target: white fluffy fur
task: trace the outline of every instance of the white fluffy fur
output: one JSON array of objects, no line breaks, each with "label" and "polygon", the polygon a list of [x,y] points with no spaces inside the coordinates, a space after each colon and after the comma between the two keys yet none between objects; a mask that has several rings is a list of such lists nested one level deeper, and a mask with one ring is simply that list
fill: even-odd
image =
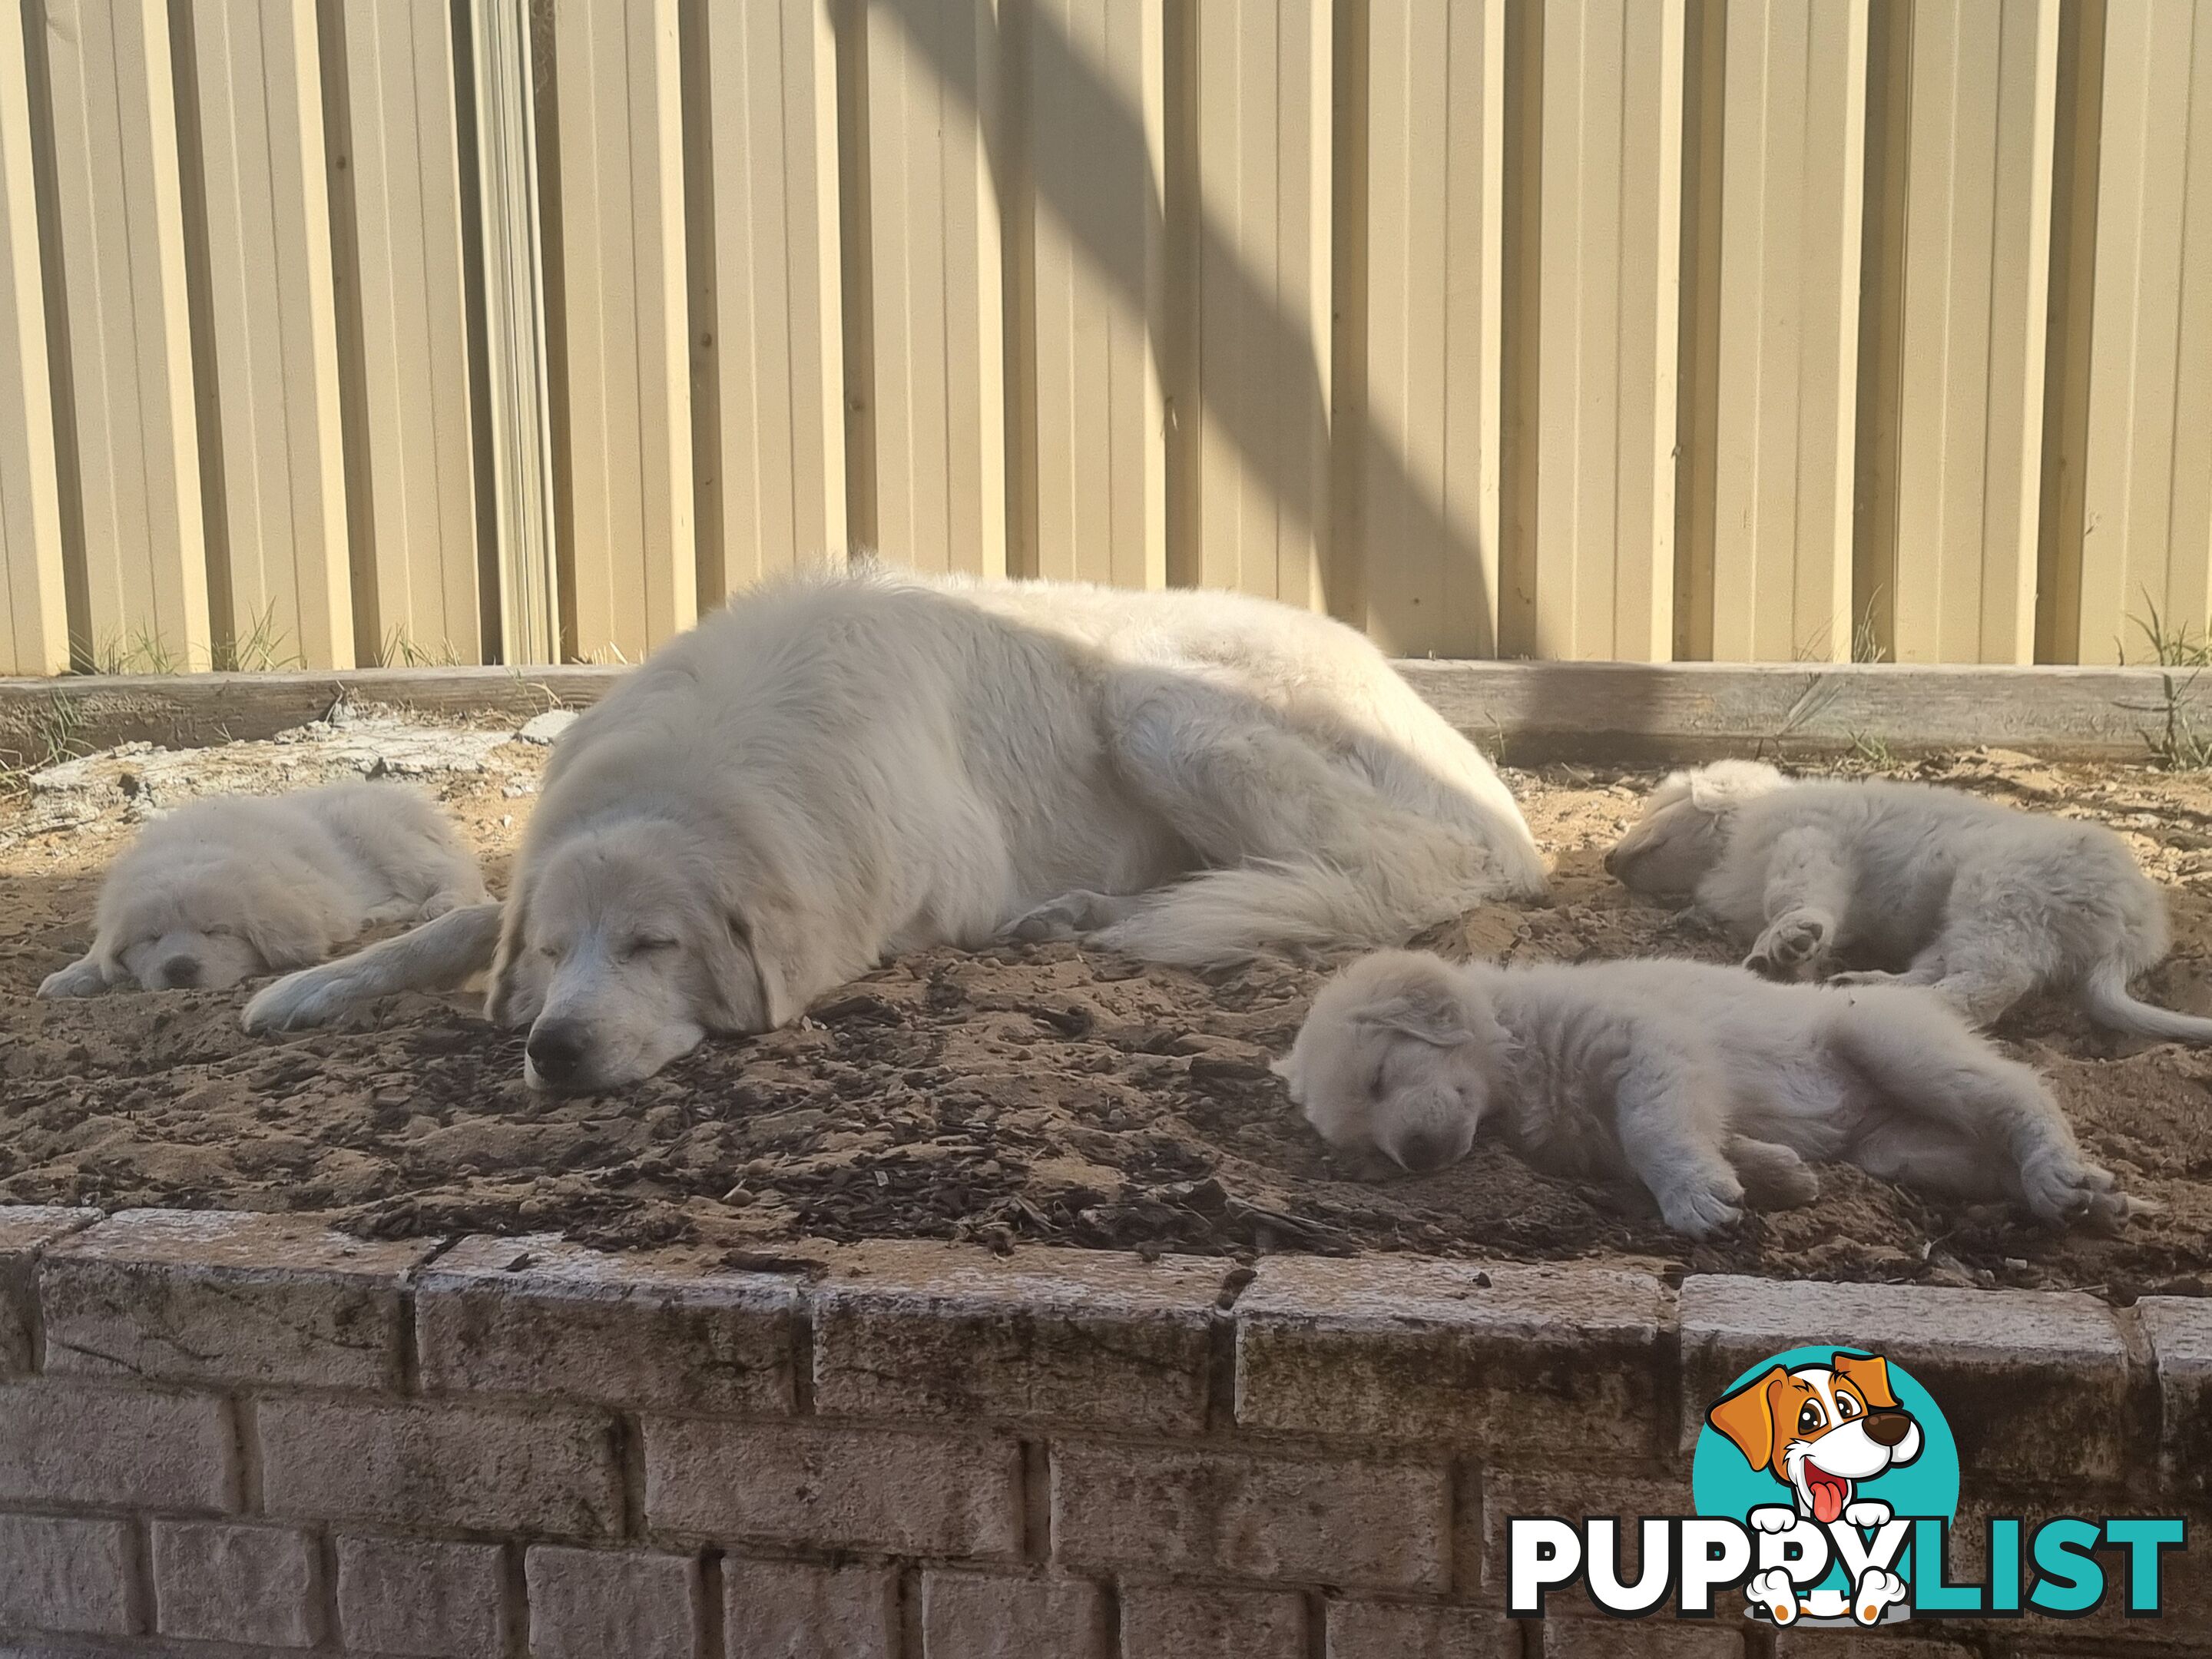
[{"label": "white fluffy fur", "polygon": [[1818,1182],[1803,1159],[1850,1160],[1878,1176],[1958,1198],[2017,1200],[2042,1219],[2119,1223],[2131,1209],[2107,1172],[2087,1163],[2057,1105],[2033,1069],[2002,1057],[1940,1002],[1911,989],[1778,985],[1734,968],[1654,960],[1522,968],[1449,964],[1429,954],[1390,951],[1360,960],[1322,988],[1280,1072],[1308,1119],[1333,1145],[1381,1153],[1413,1170],[1438,1169],[1464,1156],[1480,1127],[1495,1129],[1534,1164],[1566,1175],[1631,1172],[1653,1194],[1669,1227],[1699,1238],[1735,1224],[1746,1201],[1788,1206],[1814,1198]]},{"label": "white fluffy fur", "polygon": [[[1396,676],[1369,642],[1335,622],[1251,598],[1027,583],[936,582],[850,574],[791,582],[750,594],[655,655],[561,739],[525,842],[491,966],[490,1017],[532,1027],[526,1075],[562,1087],[599,1088],[647,1076],[712,1031],[753,1032],[793,1020],[817,996],[896,953],[931,945],[1081,935],[1151,959],[1195,964],[1236,959],[1270,943],[1386,944],[1484,900],[1543,891],[1541,861],[1510,796],[1480,757]],[[492,956],[488,915],[471,913],[265,990],[246,1012],[250,1028],[307,1024],[381,990],[453,981]]]},{"label": "white fluffy fur", "polygon": [[[2164,899],[2118,836],[2100,826],[2019,811],[1958,791],[1897,782],[1791,782],[1765,765],[1732,761],[1669,777],[1649,799],[1644,817],[1607,856],[1607,866],[1631,888],[1657,896],[1686,896],[1752,945],[1746,966],[1776,977],[1928,986],[1977,1024],[1988,1025],[2033,990],[2069,989],[2092,1018],[2123,1030],[2199,1042],[2212,1042],[2212,1021],[2169,1012],[2133,999],[2129,982],[2164,959],[2171,941]],[[1830,975],[1837,963],[1862,963],[1866,970]]]},{"label": "white fluffy fur", "polygon": [[42,996],[82,996],[133,981],[143,988],[225,988],[247,977],[317,962],[373,924],[432,918],[484,898],[481,873],[447,816],[425,797],[398,784],[354,784],[267,797],[218,797],[190,803],[151,822],[109,872],[97,902],[94,944],[82,959],[46,978]]}]

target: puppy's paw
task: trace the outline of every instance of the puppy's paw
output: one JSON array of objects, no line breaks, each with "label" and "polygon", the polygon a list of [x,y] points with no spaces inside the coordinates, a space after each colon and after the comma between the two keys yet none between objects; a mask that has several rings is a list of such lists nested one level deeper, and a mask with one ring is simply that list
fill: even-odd
[{"label": "puppy's paw", "polygon": [[1808,1206],[1818,1198],[1820,1189],[1820,1176],[1793,1149],[1779,1144],[1738,1139],[1729,1147],[1729,1157],[1752,1200],[1760,1208],[1787,1209]]},{"label": "puppy's paw", "polygon": [[1742,1188],[1732,1179],[1705,1187],[1685,1187],[1658,1195],[1663,1218],[1673,1231],[1700,1241],[1732,1230],[1743,1221]]},{"label": "puppy's paw", "polygon": [[1806,969],[1825,956],[1833,931],[1828,917],[1802,910],[1777,920],[1761,933],[1742,965],[1765,976],[1786,980],[1802,977]]},{"label": "puppy's paw", "polygon": [[[1746,1600],[1766,1611],[1777,1626],[1789,1626],[1797,1619],[1800,1611],[1796,1587],[1785,1569],[1778,1566],[1756,1573],[1745,1585]],[[1762,1511],[1753,1510],[1754,1518]]]},{"label": "puppy's paw", "polygon": [[1747,1516],[1747,1522],[1755,1531],[1778,1534],[1788,1532],[1796,1526],[1800,1518],[1795,1508],[1785,1505],[1763,1505],[1751,1509]]},{"label": "puppy's paw", "polygon": [[1851,1527],[1863,1530],[1872,1530],[1887,1523],[1894,1516],[1891,1506],[1885,1502],[1875,1499],[1860,1499],[1849,1504],[1844,1510],[1843,1518]]},{"label": "puppy's paw", "polygon": [[37,994],[42,998],[82,998],[102,994],[110,988],[97,964],[89,957],[82,959],[46,976],[40,984]]},{"label": "puppy's paw", "polygon": [[1125,916],[1132,902],[1127,899],[1084,890],[1074,890],[1032,909],[1001,929],[1000,937],[1014,941],[1033,943],[1077,939],[1109,925]]},{"label": "puppy's paw", "polygon": [[1905,1599],[1907,1589],[1904,1580],[1898,1574],[1877,1568],[1871,1568],[1859,1579],[1851,1600],[1852,1615],[1858,1623],[1869,1626],[1880,1622],[1886,1608]]},{"label": "puppy's paw", "polygon": [[255,1034],[303,1029],[325,1024],[347,1005],[344,979],[320,968],[309,968],[288,975],[264,988],[249,1000],[240,1019],[244,1030]]},{"label": "puppy's paw", "polygon": [[2037,1218],[2057,1225],[2082,1221],[2108,1229],[2122,1224],[2136,1206],[2117,1190],[2116,1178],[2108,1170],[2087,1162],[2069,1148],[2056,1148],[2033,1157],[2021,1168],[2021,1177],[2024,1203]]}]

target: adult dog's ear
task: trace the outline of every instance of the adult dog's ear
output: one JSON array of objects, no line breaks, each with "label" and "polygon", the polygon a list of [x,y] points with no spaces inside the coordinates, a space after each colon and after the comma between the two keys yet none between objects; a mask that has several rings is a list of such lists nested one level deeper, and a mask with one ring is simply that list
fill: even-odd
[{"label": "adult dog's ear", "polygon": [[1735,1444],[1754,1469],[1767,1470],[1775,1455],[1774,1423],[1770,1396],[1772,1387],[1788,1376],[1785,1368],[1777,1364],[1758,1378],[1715,1403],[1707,1414],[1707,1422]]},{"label": "adult dog's ear", "polygon": [[1885,1359],[1880,1356],[1864,1357],[1837,1352],[1832,1357],[1832,1369],[1859,1393],[1871,1409],[1896,1410],[1899,1405],[1892,1389]]},{"label": "adult dog's ear", "polygon": [[517,966],[526,947],[526,921],[530,890],[518,866],[510,892],[501,906],[501,931],[486,988],[485,1016],[495,1025],[508,1027],[519,1023]]}]

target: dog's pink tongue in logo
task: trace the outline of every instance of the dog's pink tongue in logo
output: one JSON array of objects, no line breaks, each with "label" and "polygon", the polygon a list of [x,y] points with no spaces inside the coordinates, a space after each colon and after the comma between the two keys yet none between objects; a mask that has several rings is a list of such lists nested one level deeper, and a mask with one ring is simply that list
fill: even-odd
[{"label": "dog's pink tongue in logo", "polygon": [[1829,1475],[1824,1471],[1808,1463],[1804,1469],[1815,1518],[1822,1525],[1832,1523],[1840,1518],[1850,1491],[1850,1483]]}]

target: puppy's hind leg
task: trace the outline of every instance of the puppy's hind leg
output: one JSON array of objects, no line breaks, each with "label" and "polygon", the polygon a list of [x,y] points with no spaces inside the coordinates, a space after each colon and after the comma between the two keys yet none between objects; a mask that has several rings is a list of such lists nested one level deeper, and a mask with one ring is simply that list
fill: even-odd
[{"label": "puppy's hind leg", "polygon": [[1133,915],[1144,902],[1138,896],[1101,893],[1087,890],[1074,890],[1032,909],[1000,929],[1001,938],[1030,943],[1079,938],[1112,927]]},{"label": "puppy's hind leg", "polygon": [[1759,1208],[1793,1209],[1810,1203],[1819,1196],[1820,1176],[1794,1149],[1784,1145],[1733,1134],[1727,1142],[1726,1153],[1752,1202]]},{"label": "puppy's hind leg", "polygon": [[2002,1189],[2041,1218],[2053,1223],[2085,1218],[2106,1227],[2123,1221],[2132,1209],[2109,1171],[2085,1160],[2070,1127],[2040,1077],[2031,1067],[2002,1057],[1940,1004],[1916,991],[1870,988],[1852,992],[1833,1030],[1839,1056],[1869,1085],[1876,1101],[1851,1157],[1874,1174],[1959,1192],[1969,1183]]}]

